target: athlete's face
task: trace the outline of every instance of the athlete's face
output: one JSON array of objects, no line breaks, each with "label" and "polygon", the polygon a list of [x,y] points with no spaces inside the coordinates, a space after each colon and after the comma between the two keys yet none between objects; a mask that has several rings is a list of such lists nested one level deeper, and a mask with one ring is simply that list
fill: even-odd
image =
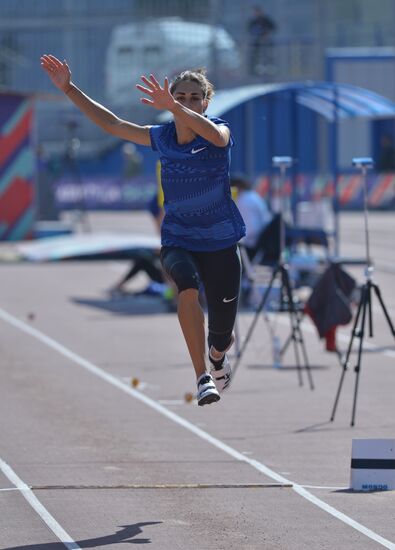
[{"label": "athlete's face", "polygon": [[201,86],[197,82],[191,81],[180,81],[173,92],[174,99],[191,110],[199,114],[203,114],[207,108],[209,102],[205,98]]}]

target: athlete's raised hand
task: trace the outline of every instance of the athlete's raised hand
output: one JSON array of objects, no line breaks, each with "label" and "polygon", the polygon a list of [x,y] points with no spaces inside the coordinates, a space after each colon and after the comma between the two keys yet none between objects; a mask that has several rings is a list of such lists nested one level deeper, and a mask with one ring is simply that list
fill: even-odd
[{"label": "athlete's raised hand", "polygon": [[62,62],[54,56],[45,54],[40,59],[41,65],[55,86],[63,92],[67,92],[71,85],[70,83],[71,77],[71,72],[65,60]]},{"label": "athlete's raised hand", "polygon": [[152,73],[149,78],[143,75],[141,79],[146,86],[138,84],[135,86],[142,92],[149,96],[149,98],[145,97],[141,98],[141,102],[160,110],[172,110],[176,103],[169,89],[169,82],[166,76],[163,88]]}]

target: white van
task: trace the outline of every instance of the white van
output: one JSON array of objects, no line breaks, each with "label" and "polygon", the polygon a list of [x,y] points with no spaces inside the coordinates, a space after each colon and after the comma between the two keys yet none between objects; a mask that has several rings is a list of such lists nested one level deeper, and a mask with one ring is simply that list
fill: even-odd
[{"label": "white van", "polygon": [[106,69],[107,97],[113,104],[130,104],[135,84],[140,82],[141,74],[153,73],[162,82],[165,76],[171,78],[183,70],[204,67],[209,71],[215,67],[216,72],[213,78],[222,85],[225,80],[235,78],[240,69],[241,59],[236,43],[224,28],[205,24],[185,21],[179,18],[160,18],[114,27],[107,52]]}]

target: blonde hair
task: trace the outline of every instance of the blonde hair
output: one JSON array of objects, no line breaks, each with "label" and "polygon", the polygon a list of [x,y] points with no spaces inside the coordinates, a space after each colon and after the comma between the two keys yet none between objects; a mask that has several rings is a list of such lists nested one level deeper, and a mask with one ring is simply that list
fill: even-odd
[{"label": "blonde hair", "polygon": [[170,92],[172,95],[175,91],[177,86],[180,82],[186,81],[190,81],[195,82],[199,84],[202,90],[204,98],[210,101],[214,95],[214,87],[212,83],[207,79],[206,74],[206,68],[199,68],[192,70],[187,70],[180,73],[174,78],[170,85]]}]

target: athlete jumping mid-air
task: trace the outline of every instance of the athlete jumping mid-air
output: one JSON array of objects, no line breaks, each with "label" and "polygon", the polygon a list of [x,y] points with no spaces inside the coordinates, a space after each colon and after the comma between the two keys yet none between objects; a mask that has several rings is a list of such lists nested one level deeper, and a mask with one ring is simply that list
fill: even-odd
[{"label": "athlete jumping mid-air", "polygon": [[[71,72],[66,61],[62,62],[52,55],[42,55],[41,65],[55,86],[65,93],[78,109],[103,130],[119,138],[150,147],[159,153],[161,164],[161,178],[164,194],[164,217],[161,229],[161,261],[165,271],[178,289],[178,317],[196,374],[198,405],[205,405],[219,400],[221,391],[228,387],[231,379],[231,368],[226,353],[233,343],[233,331],[238,305],[241,269],[237,243],[245,234],[244,222],[231,196],[229,180],[230,152],[234,142],[228,125],[223,119],[205,116],[205,112],[214,92],[203,70],[181,72],[170,84],[167,77],[162,86],[153,75],[140,77],[143,83],[135,85],[143,93],[142,102],[156,109],[169,111],[173,116],[173,121],[160,125],[142,126],[121,119],[82,92],[71,80]],[[199,303],[199,287],[204,286],[208,313],[208,347],[209,369],[206,360],[204,314]]]}]

